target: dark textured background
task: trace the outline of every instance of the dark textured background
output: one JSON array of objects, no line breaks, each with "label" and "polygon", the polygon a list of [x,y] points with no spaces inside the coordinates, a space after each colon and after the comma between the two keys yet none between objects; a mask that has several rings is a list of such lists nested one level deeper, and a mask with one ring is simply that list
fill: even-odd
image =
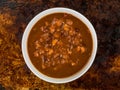
[{"label": "dark textured background", "polygon": [[[119,90],[120,88],[120,0],[0,0],[0,41],[0,54],[0,85],[0,90],[2,90],[2,89],[1,85],[7,89],[5,90],[39,90],[40,88],[44,90],[90,90],[88,89],[95,90]],[[73,9],[81,13],[87,17],[91,22],[95,28],[97,34],[98,40],[98,49],[96,57],[94,62],[92,66],[87,73],[77,80],[74,81],[66,84],[57,85],[55,84],[51,84],[43,81],[39,79],[31,73],[24,62],[21,51],[21,41],[24,30],[30,20],[36,15],[42,11],[54,7],[65,7]],[[13,52],[10,51],[12,50]]]}]

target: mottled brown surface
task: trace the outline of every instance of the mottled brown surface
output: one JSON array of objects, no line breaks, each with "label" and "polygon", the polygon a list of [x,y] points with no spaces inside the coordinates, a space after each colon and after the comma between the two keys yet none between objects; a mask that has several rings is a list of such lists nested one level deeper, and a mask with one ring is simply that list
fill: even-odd
[{"label": "mottled brown surface", "polygon": [[[31,88],[30,90],[35,90],[33,89],[39,90],[38,88],[45,90],[83,90],[87,89],[98,90],[119,90],[120,86],[120,0],[28,0],[16,0],[18,1],[12,0],[0,0],[0,84],[8,90],[29,90],[29,88]],[[87,73],[77,80],[66,84],[57,85],[55,84],[51,84],[43,81],[37,78],[27,67],[23,59],[21,51],[21,41],[24,30],[29,21],[37,14],[42,11],[49,8],[56,7],[67,7],[75,10],[83,14],[84,15],[91,21],[95,28],[97,33],[98,39],[98,49],[96,58],[93,65],[92,66]],[[0,85],[0,90],[2,90],[1,86]]]}]

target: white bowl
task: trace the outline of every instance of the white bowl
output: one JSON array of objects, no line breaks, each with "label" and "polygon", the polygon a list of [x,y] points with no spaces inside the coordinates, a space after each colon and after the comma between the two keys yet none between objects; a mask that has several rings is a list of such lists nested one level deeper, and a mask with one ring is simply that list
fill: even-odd
[{"label": "white bowl", "polygon": [[[94,60],[96,54],[97,48],[97,38],[96,33],[94,28],[88,19],[84,16],[76,11],[72,10],[73,9],[63,8],[53,8],[46,10],[42,12],[41,12],[32,19],[27,26],[23,35],[22,42],[22,51],[24,59],[26,63],[29,68],[36,76],[45,81],[52,83],[65,83],[70,82],[76,79],[77,79],[87,72],[88,70],[91,66]],[[49,77],[43,74],[36,69],[32,63],[29,57],[27,47],[27,42],[29,34],[33,26],[42,18],[47,15],[51,14],[53,13],[67,13],[72,15],[78,18],[88,27],[90,32],[92,36],[93,44],[93,48],[91,56],[89,59],[89,60],[85,66],[84,66],[82,70],[79,71],[73,75],[68,77],[62,78],[57,78]]]}]

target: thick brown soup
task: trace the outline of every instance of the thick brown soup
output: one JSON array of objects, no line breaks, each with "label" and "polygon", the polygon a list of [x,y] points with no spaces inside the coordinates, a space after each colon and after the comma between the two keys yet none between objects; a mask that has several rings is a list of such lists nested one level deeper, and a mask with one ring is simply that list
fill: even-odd
[{"label": "thick brown soup", "polygon": [[86,25],[78,19],[75,17],[69,14],[63,13],[54,13],[56,14],[51,14],[46,16],[38,21],[34,26],[31,31],[29,35],[28,42],[28,53],[32,63],[40,72],[48,76],[56,78],[61,78],[70,76],[81,70],[88,61],[88,60],[90,57],[92,50],[93,43],[91,35]]}]

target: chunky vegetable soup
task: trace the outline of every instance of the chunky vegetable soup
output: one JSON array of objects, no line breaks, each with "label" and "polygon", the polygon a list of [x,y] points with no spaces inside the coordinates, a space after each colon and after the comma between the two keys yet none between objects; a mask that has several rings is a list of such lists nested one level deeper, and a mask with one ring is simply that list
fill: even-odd
[{"label": "chunky vegetable soup", "polygon": [[90,57],[91,56],[93,43],[91,35],[86,25],[81,21],[77,18],[69,14],[65,13],[53,13],[55,14],[51,14],[44,17],[37,22],[32,29],[29,35],[28,42],[28,53],[31,60],[31,61],[36,68],[37,69],[42,73],[48,76],[56,78],[61,78],[70,76],[76,73],[84,67],[84,66],[88,61]]}]

